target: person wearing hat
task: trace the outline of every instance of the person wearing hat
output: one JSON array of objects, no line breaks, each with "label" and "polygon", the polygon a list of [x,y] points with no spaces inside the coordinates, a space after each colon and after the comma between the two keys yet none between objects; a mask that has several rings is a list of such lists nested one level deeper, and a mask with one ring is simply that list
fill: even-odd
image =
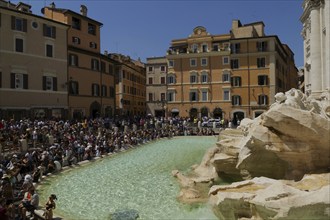
[{"label": "person wearing hat", "polygon": [[51,194],[49,197],[49,198],[46,204],[45,203],[46,210],[43,215],[45,216],[45,220],[52,220],[53,218],[53,209],[57,208],[56,207],[56,204],[54,200],[57,200],[57,198],[55,194]]},{"label": "person wearing hat", "polygon": [[29,188],[33,187],[33,180],[31,175],[30,174],[26,174],[28,175],[25,175],[23,185],[22,183],[21,191],[21,195],[24,195],[29,189]]}]

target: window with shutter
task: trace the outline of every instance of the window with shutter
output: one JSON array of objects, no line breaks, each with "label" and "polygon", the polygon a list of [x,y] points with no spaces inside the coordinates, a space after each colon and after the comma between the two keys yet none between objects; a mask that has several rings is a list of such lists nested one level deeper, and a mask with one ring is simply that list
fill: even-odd
[{"label": "window with shutter", "polygon": [[95,59],[91,59],[91,69],[94,70],[99,70],[99,61]]},{"label": "window with shutter", "polygon": [[258,104],[261,105],[267,105],[268,103],[268,96],[266,95],[259,95],[258,98]]},{"label": "window with shutter", "polygon": [[49,57],[53,57],[53,45],[47,44],[46,44],[46,56]]},{"label": "window with shutter", "polygon": [[241,105],[241,97],[237,95],[233,95],[235,96],[232,96],[232,105],[237,105],[235,106],[240,105]]},{"label": "window with shutter", "polygon": [[231,64],[231,68],[234,69],[238,69],[239,67],[239,60],[237,59],[232,59],[230,60]]},{"label": "window with shutter", "polygon": [[69,65],[72,66],[78,66],[78,56],[74,54],[69,54]]},{"label": "window with shutter", "polygon": [[236,87],[240,87],[241,85],[241,77],[232,77],[231,84],[232,86]]},{"label": "window with shutter", "polygon": [[230,99],[230,91],[228,90],[223,90],[223,100],[229,101]]},{"label": "window with shutter", "polygon": [[268,76],[266,75],[259,75],[258,78],[258,85],[268,85]]},{"label": "window with shutter", "polygon": [[27,74],[23,74],[23,89],[28,89],[28,75]]},{"label": "window with shutter", "polygon": [[79,85],[77,81],[71,81],[70,84],[69,93],[72,95],[78,95],[79,93]]},{"label": "window with shutter", "polygon": [[231,53],[235,54],[240,52],[240,43],[233,43],[231,46]]},{"label": "window with shutter", "polygon": [[161,77],[161,84],[165,84],[165,77]]},{"label": "window with shutter", "polygon": [[43,27],[43,35],[46,37],[54,38],[55,40],[56,36],[56,27],[52,26],[51,26],[44,24]]},{"label": "window with shutter", "polygon": [[257,47],[257,50],[260,52],[267,51],[267,41],[261,41],[263,42],[258,42],[256,43]]},{"label": "window with shutter", "polygon": [[104,85],[102,85],[102,89],[101,94],[104,98],[105,97],[107,96],[107,87]]},{"label": "window with shutter", "polygon": [[73,17],[72,18],[72,26],[71,24],[72,28],[79,30],[81,29],[81,23],[80,19]]},{"label": "window with shutter", "polygon": [[257,67],[260,68],[265,67],[265,58],[257,58]]},{"label": "window with shutter", "polygon": [[15,51],[18,52],[24,52],[24,40],[20,38],[16,38],[15,41]]},{"label": "window with shutter", "polygon": [[223,73],[222,76],[222,81],[225,82],[229,82],[230,80],[230,75],[227,73]]},{"label": "window with shutter", "polygon": [[208,59],[206,58],[201,58],[201,66],[207,66],[208,64]]},{"label": "window with shutter", "polygon": [[102,72],[106,72],[106,69],[105,62],[102,62],[101,60],[101,70]]}]

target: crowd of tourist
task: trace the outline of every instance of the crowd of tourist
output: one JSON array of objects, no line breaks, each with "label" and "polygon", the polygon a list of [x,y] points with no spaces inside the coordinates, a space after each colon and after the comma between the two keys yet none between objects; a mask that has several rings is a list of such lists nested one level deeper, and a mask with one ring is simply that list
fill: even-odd
[{"label": "crowd of tourist", "polygon": [[[144,143],[161,138],[169,138],[174,136],[187,135],[214,135],[214,129],[210,128],[202,128],[196,125],[187,118],[157,118],[153,117],[139,118],[117,118],[112,120],[104,118],[65,121],[63,120],[33,120],[27,119],[18,121],[12,120],[6,121],[1,119],[0,126],[0,177],[1,181],[0,192],[0,219],[16,219],[17,217],[25,219],[26,215],[26,211],[31,211],[39,206],[39,199],[32,183],[38,183],[43,175],[50,173],[58,172],[64,166],[73,165],[84,160],[91,160],[106,154],[118,152],[133,148]],[[46,210],[46,219],[52,219],[52,211]],[[55,195],[51,195],[49,203],[53,204]]]}]

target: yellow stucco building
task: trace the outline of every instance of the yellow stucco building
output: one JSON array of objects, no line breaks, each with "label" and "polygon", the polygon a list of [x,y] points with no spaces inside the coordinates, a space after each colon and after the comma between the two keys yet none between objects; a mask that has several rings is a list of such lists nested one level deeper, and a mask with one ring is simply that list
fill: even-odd
[{"label": "yellow stucco building", "polygon": [[68,61],[68,73],[67,86],[69,94],[68,100],[69,110],[69,118],[98,117],[98,116],[107,117],[113,117],[115,108],[115,84],[114,71],[116,62],[109,58],[107,52],[100,54],[100,35],[101,23],[88,17],[87,12],[87,7],[81,4],[80,13],[77,13],[68,9],[57,8],[53,2],[50,6],[43,8],[44,17],[69,25],[69,27],[66,41]]},{"label": "yellow stucco building", "polygon": [[287,45],[283,44],[276,35],[266,36],[264,32],[264,22],[258,22],[242,25],[239,20],[233,20],[230,34],[212,35],[202,26],[196,27],[188,38],[172,40],[171,45],[167,53],[168,66],[167,83],[167,109],[169,115],[196,118],[207,117],[222,118],[236,122],[244,117],[255,118],[265,111],[274,101],[274,95],[278,92],[283,92],[297,87],[297,70],[294,63],[294,54]]},{"label": "yellow stucco building", "polygon": [[66,87],[67,75],[67,51],[66,42],[68,25],[33,14],[30,5],[23,3],[14,4],[9,2],[0,0],[0,105],[0,118],[4,118],[17,120],[25,118],[62,118],[67,117],[68,111],[68,95]]}]

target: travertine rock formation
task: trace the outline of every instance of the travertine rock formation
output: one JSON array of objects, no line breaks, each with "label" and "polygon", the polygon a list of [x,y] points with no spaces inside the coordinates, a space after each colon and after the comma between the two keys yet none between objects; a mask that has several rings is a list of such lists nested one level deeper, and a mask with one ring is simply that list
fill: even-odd
[{"label": "travertine rock formation", "polygon": [[180,194],[181,200],[187,202],[198,199],[201,195],[196,187],[199,183],[208,182],[211,186],[216,178],[226,176],[239,176],[246,180],[229,185],[213,186],[209,192],[209,200],[214,205],[215,214],[221,219],[330,219],[330,211],[330,106],[329,93],[325,94],[320,100],[311,100],[298,90],[293,89],[285,93],[279,93],[275,95],[276,102],[269,110],[254,120],[242,119],[239,129],[227,129],[221,132],[217,146],[209,150],[205,155],[201,164],[195,167],[193,177],[186,177],[176,171],[174,175],[183,183],[184,187]]},{"label": "travertine rock formation", "polygon": [[[213,160],[218,173],[233,173],[238,172],[242,174],[244,178],[248,178],[262,176],[278,179],[292,179],[299,180],[307,173],[315,173],[326,172],[330,165],[330,120],[323,108],[321,102],[314,100],[308,100],[304,94],[297,90],[292,89],[285,94],[277,94],[276,97],[277,102],[271,106],[270,110],[254,120],[244,119],[240,127],[242,133],[241,137],[232,137],[219,142],[220,153],[216,154]],[[228,149],[233,149],[233,152],[228,153]],[[234,164],[236,168],[233,170]],[[230,167],[231,161],[233,163]]]},{"label": "travertine rock formation", "polygon": [[221,219],[297,219],[330,219],[330,186],[329,182],[330,178],[330,174],[313,174],[311,175],[306,175],[302,180],[298,182],[282,180],[276,180],[263,177],[257,177],[252,179],[223,186],[213,186],[210,191],[210,200],[215,206],[215,214]]}]

